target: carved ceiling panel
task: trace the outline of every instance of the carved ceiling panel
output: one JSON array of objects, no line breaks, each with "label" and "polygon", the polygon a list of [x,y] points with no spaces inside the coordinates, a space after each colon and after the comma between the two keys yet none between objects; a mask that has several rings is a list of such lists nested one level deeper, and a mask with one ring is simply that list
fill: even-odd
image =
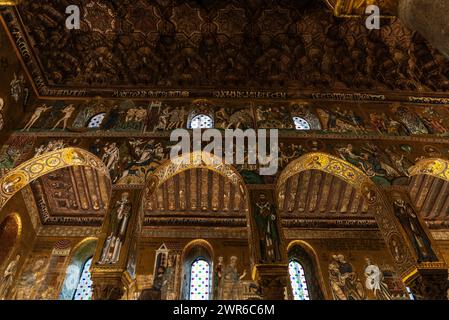
[{"label": "carved ceiling panel", "polygon": [[363,218],[365,219],[374,217],[368,211],[368,204],[363,196],[354,187],[340,179],[330,174],[315,170],[307,170],[288,178],[279,191],[279,207],[282,214],[285,218],[327,218],[338,219]]},{"label": "carved ceiling panel", "polygon": [[104,177],[91,168],[85,167],[69,167],[46,175],[33,182],[31,186],[37,202],[42,224],[63,224],[74,225],[81,224],[96,225],[101,224],[102,219],[107,210],[108,204],[108,185]]},{"label": "carved ceiling panel", "polygon": [[146,223],[151,225],[158,224],[194,224],[196,225],[204,223],[214,225],[245,226],[246,222],[247,204],[239,191],[238,186],[234,184],[228,179],[210,170],[204,169],[191,169],[178,174],[161,185],[150,197],[145,206]]},{"label": "carved ceiling panel", "polygon": [[428,175],[415,175],[410,179],[409,190],[410,197],[422,217],[427,220],[428,224],[432,227],[444,226],[449,227],[449,181]]},{"label": "carved ceiling panel", "polygon": [[443,56],[434,50],[420,37],[405,29],[398,20],[386,20],[381,30],[368,31],[363,21],[356,19],[336,19],[323,2],[290,0],[280,1],[200,1],[184,0],[162,1],[120,1],[74,0],[70,3],[81,7],[81,30],[69,31],[65,28],[65,1],[43,0],[23,3],[17,9],[3,9],[2,14],[12,35],[41,95],[76,94],[67,90],[83,90],[80,95],[92,95],[126,89],[178,90],[182,89],[209,90],[213,88],[308,90],[348,90],[359,91],[374,90],[386,92],[399,91],[446,92],[449,88],[449,63]]}]

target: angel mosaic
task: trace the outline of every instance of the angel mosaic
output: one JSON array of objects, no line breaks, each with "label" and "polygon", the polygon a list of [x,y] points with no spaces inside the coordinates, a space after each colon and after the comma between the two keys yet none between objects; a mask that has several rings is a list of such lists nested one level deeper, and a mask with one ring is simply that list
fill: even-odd
[{"label": "angel mosaic", "polygon": [[342,110],[338,107],[336,107],[335,110],[329,110],[321,108],[317,108],[317,112],[322,121],[324,125],[324,129],[331,132],[367,132],[365,125],[364,119],[359,115],[352,110]]},{"label": "angel mosaic", "polygon": [[156,143],[154,140],[147,141],[140,139],[129,140],[129,150],[122,164],[123,169],[119,176],[114,180],[119,184],[143,184],[148,173],[154,171],[167,157],[164,146],[159,142]]}]

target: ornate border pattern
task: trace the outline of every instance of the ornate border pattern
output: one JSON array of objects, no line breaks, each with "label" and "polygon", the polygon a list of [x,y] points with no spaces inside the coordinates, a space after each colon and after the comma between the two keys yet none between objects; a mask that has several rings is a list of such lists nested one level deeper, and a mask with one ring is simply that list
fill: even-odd
[{"label": "ornate border pattern", "polygon": [[86,166],[91,167],[103,174],[110,180],[109,173],[102,161],[88,151],[78,148],[67,148],[47,153],[29,160],[23,163],[5,175],[0,180],[0,211],[4,206],[8,200],[30,183],[40,177],[63,168],[74,166]]},{"label": "ornate border pattern", "polygon": [[449,161],[443,159],[435,158],[430,158],[428,159],[424,159],[420,161],[408,170],[411,177],[414,176],[423,174],[424,175],[428,175],[445,180],[445,181],[449,181]]},{"label": "ornate border pattern", "polygon": [[416,261],[409,244],[404,239],[399,223],[395,218],[393,208],[382,192],[374,182],[364,173],[359,169],[343,160],[331,155],[324,153],[317,152],[304,155],[288,164],[280,175],[276,184],[276,194],[278,194],[281,187],[289,178],[303,171],[310,170],[319,170],[335,176],[341,179],[352,186],[365,197],[371,210],[374,214],[379,229],[395,262],[398,271],[401,276],[405,277],[409,274],[411,269],[415,269]]},{"label": "ornate border pattern", "polygon": [[184,171],[191,170],[189,169],[203,168],[211,170],[221,175],[230,180],[233,184],[237,185],[241,195],[245,198],[247,194],[244,181],[236,169],[230,165],[225,163],[223,159],[209,153],[200,151],[197,151],[187,154],[168,160],[162,164],[148,177],[146,182],[147,188],[146,193],[148,197],[153,191],[167,180]]}]

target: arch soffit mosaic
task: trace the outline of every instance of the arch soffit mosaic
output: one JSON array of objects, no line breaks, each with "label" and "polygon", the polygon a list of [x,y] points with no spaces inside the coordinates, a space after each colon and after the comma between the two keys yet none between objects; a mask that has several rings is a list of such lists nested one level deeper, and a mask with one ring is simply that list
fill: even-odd
[{"label": "arch soffit mosaic", "polygon": [[225,163],[223,159],[210,153],[200,151],[196,151],[166,161],[158,167],[157,167],[155,171],[147,177],[145,185],[146,200],[159,187],[165,182],[181,172],[193,169],[207,169],[215,172],[230,180],[232,184],[236,185],[243,198],[247,201],[249,201],[248,193],[243,179],[234,167]]},{"label": "arch soffit mosaic", "polygon": [[317,153],[312,153],[306,154],[289,163],[281,173],[277,180],[276,186],[276,190],[279,190],[282,185],[291,177],[303,171],[310,170],[319,170],[337,177],[354,187],[358,192],[366,193],[366,187],[376,188],[375,183],[364,173],[359,169],[343,160],[329,154],[316,152]]},{"label": "arch soffit mosaic", "polygon": [[[276,194],[278,195],[281,186],[291,177],[303,171],[310,170],[318,170],[336,176],[352,186],[366,198],[370,207],[372,208],[378,227],[382,234],[389,250],[392,254],[398,271],[404,279],[416,270],[415,260],[411,252],[410,244],[406,243],[397,221],[394,217],[393,208],[376,184],[364,173],[359,169],[343,160],[331,155],[324,153],[317,152],[306,154],[293,161],[283,170],[278,178],[276,185]],[[401,255],[393,255],[393,252],[400,249]]]},{"label": "arch soffit mosaic", "polygon": [[0,210],[4,207],[7,202],[18,192],[26,186],[37,179],[47,174],[67,167],[78,166],[85,166],[93,168],[102,174],[111,182],[109,173],[103,162],[94,155],[87,151],[79,148],[65,148],[63,149],[47,153],[29,160],[20,165],[0,178]]},{"label": "arch soffit mosaic", "polygon": [[423,159],[418,162],[408,170],[410,177],[421,175],[427,175],[432,176],[449,182],[449,161],[444,159],[436,158],[430,158],[428,159]]}]

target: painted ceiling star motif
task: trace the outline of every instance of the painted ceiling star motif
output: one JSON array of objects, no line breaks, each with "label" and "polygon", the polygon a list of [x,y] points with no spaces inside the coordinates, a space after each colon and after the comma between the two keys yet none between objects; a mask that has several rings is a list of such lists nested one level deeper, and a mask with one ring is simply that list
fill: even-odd
[{"label": "painted ceiling star motif", "polygon": [[234,34],[243,33],[246,22],[246,19],[244,10],[235,8],[233,5],[231,5],[225,9],[220,10],[215,20],[216,24],[217,22],[219,32],[230,35],[234,33]]},{"label": "painted ceiling star motif", "polygon": [[277,34],[283,32],[286,27],[291,21],[288,10],[280,8],[265,10],[262,15],[259,22],[262,29],[264,33],[271,34]]},{"label": "painted ceiling star motif", "polygon": [[203,21],[201,17],[200,18],[200,13],[198,9],[191,8],[188,4],[184,4],[180,6],[175,8],[174,7],[172,18],[171,16],[171,21],[175,24],[178,31],[184,33],[187,37],[191,37],[194,33],[200,33],[201,27]]},{"label": "painted ceiling star motif", "polygon": [[139,32],[145,35],[146,34],[157,31],[157,27],[159,20],[159,18],[154,7],[150,5],[146,2],[141,0],[136,3],[136,5],[131,8],[127,20],[128,22],[133,25],[135,32]]},{"label": "painted ceiling star motif", "polygon": [[116,19],[113,10],[106,4],[99,3],[98,1],[92,1],[86,5],[85,10],[84,17],[85,21],[89,26],[90,30],[104,34],[115,31],[116,25]]}]

